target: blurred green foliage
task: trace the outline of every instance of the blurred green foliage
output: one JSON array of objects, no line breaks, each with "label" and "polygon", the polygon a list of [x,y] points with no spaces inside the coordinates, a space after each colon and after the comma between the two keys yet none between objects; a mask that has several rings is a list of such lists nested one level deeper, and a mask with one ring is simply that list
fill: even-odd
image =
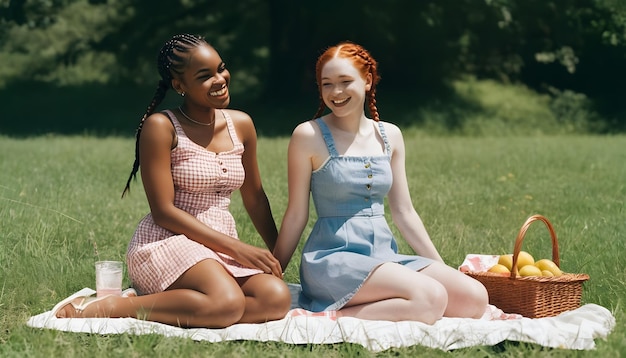
[{"label": "blurred green foliage", "polygon": [[[376,1],[320,0],[313,2],[282,0],[242,0],[227,2],[211,0],[176,0],[165,2],[146,0],[0,0],[0,99],[8,94],[34,87],[75,91],[84,96],[93,94],[80,88],[148,88],[157,84],[155,57],[162,44],[173,34],[184,32],[202,34],[218,49],[233,73],[232,94],[247,103],[253,101],[267,105],[281,105],[304,97],[317,98],[314,74],[314,64],[319,52],[342,39],[362,43],[379,60],[382,79],[379,92],[412,94],[411,104],[427,105],[456,91],[453,84],[461,78],[491,79],[504,84],[520,85],[550,98],[552,109],[561,122],[579,129],[583,127],[596,132],[623,131],[626,127],[626,112],[622,104],[626,89],[623,79],[626,75],[626,2],[619,0],[399,0]],[[589,127],[586,123],[599,118],[605,123]],[[135,101],[142,101],[143,96],[134,96]]]}]

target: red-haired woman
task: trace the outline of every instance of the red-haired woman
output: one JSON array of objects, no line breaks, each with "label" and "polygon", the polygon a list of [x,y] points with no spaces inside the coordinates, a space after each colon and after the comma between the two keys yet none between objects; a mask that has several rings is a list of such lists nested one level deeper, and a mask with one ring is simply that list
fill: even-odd
[{"label": "red-haired woman", "polygon": [[[488,294],[481,283],[446,265],[437,251],[411,201],[405,170],[405,149],[402,133],[397,126],[379,119],[375,96],[379,79],[377,63],[367,50],[354,43],[341,43],[326,50],[317,60],[316,73],[321,103],[315,119],[299,124],[293,132],[288,151],[288,170],[289,200],[274,253],[284,269],[290,261],[308,219],[310,192],[316,208],[318,219],[303,249],[300,270],[302,292],[300,303],[304,309],[314,312],[325,311],[325,315],[350,316],[364,319],[397,321],[412,320],[432,324],[443,316],[481,318],[488,306]],[[398,254],[396,242],[384,216],[384,200],[387,196],[393,220],[402,235],[419,256]],[[372,118],[366,117],[364,108],[366,104]],[[332,113],[321,116],[328,106]]]}]

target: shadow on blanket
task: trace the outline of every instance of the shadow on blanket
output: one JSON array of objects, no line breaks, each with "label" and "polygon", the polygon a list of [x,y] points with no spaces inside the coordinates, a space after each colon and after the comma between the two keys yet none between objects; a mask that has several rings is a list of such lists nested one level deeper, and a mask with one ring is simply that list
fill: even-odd
[{"label": "shadow on blanket", "polygon": [[[222,329],[187,329],[130,318],[116,318],[58,319],[49,311],[31,317],[27,322],[27,326],[73,332],[104,334],[159,334],[170,337],[188,338],[199,341],[218,342],[236,340],[275,341],[293,344],[329,344],[345,342],[359,344],[372,351],[377,352],[393,348],[418,345],[445,350],[450,350],[475,346],[491,346],[507,340],[534,343],[547,347],[586,350],[595,348],[595,339],[606,338],[615,325],[615,318],[606,308],[593,304],[587,304],[575,310],[566,312],[554,317],[535,319],[526,318],[507,320],[444,318],[431,325],[410,321],[397,322],[364,320],[348,317],[342,317],[334,320],[324,317],[297,316],[260,324],[238,324]],[[292,309],[296,309],[300,286],[296,284],[289,284],[292,295]]]}]

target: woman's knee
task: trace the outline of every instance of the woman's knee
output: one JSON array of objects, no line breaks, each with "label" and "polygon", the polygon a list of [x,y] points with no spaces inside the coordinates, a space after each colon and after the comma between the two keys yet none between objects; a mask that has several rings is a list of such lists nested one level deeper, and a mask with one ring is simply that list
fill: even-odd
[{"label": "woman's knee", "polygon": [[469,315],[474,318],[482,316],[484,312],[486,307],[489,303],[489,298],[488,293],[484,285],[480,282],[474,279],[471,279],[471,284],[469,284],[468,295],[468,306],[473,307],[475,312],[473,313],[470,312]]},{"label": "woman's knee", "polygon": [[244,314],[246,301],[243,293],[239,290],[234,290],[226,288],[222,288],[214,295],[201,294],[202,297],[193,302],[189,302],[190,306],[194,307],[194,316],[201,321],[207,322],[206,327],[224,327],[229,326],[238,322]]},{"label": "woman's knee", "polygon": [[422,271],[443,284],[447,290],[448,298],[448,307],[446,310],[446,316],[461,317],[480,317],[483,313],[489,301],[487,291],[483,285],[478,281],[448,266],[439,263],[435,263]]},{"label": "woman's knee", "polygon": [[247,277],[236,278],[237,284],[237,291],[243,295],[243,307],[237,306],[241,311],[237,310],[238,322],[255,323],[284,318],[291,306],[291,297],[289,289],[282,279],[266,274],[259,274]]},{"label": "woman's knee", "polygon": [[417,292],[412,306],[414,307],[413,314],[415,319],[428,324],[432,324],[443,317],[443,316],[448,304],[448,294],[444,286],[436,282],[432,282],[429,286],[420,288],[420,292]]},{"label": "woman's knee", "polygon": [[268,276],[268,279],[265,279],[263,285],[259,285],[254,295],[264,306],[268,315],[268,318],[273,319],[284,317],[291,307],[291,295],[289,289],[285,283],[281,280],[272,276]]},{"label": "woman's knee", "polygon": [[489,301],[489,299],[487,291],[483,284],[471,277],[465,276],[463,281],[458,283],[454,288],[449,291],[450,299],[446,316],[475,318],[480,318],[484,313]]}]

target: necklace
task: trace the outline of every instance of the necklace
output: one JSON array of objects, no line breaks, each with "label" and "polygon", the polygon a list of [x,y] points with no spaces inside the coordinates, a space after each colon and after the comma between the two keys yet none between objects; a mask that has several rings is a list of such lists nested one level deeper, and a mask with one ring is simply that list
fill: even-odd
[{"label": "necklace", "polygon": [[215,118],[213,118],[213,120],[211,122],[207,123],[197,121],[191,118],[183,111],[181,106],[178,107],[178,108],[181,113],[185,118],[194,123],[200,125],[206,126],[210,126],[215,122]]}]

